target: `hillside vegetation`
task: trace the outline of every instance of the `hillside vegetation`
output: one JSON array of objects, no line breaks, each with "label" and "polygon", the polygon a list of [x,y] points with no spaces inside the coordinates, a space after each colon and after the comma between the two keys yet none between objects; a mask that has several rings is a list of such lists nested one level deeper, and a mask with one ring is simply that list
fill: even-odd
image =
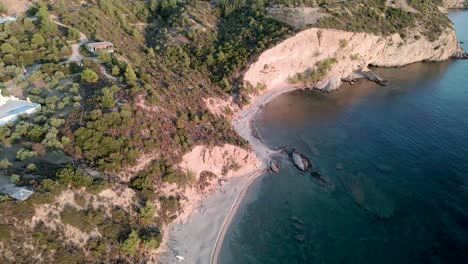
[{"label": "hillside vegetation", "polygon": [[[311,26],[385,35],[396,33],[405,36],[414,28],[424,37],[435,40],[450,23],[438,9],[436,1],[411,1],[410,5],[419,11],[415,14],[387,6],[383,0],[367,0],[339,2],[323,0],[225,0],[213,1],[191,0],[87,0],[43,0],[31,5],[28,12],[17,20],[0,25],[0,75],[2,94],[25,98],[42,105],[41,112],[0,128],[0,175],[9,176],[12,183],[34,189],[35,194],[23,203],[0,195],[0,263],[138,263],[153,260],[163,236],[163,228],[180,214],[181,191],[188,186],[205,186],[204,177],[198,179],[189,171],[182,171],[176,166],[183,155],[198,145],[221,146],[227,143],[248,148],[247,142],[238,136],[227,119],[212,114],[203,103],[206,98],[226,98],[233,96],[240,106],[249,102],[250,95],[263,87],[243,86],[242,77],[247,67],[264,51],[298,32],[295,28],[268,16],[268,8],[288,6],[320,7],[327,15]],[[116,47],[115,53],[90,54],[81,46],[80,53],[86,58],[79,63],[70,59],[73,49],[79,42],[81,32],[91,41],[111,41]],[[310,70],[293,77],[293,82],[310,83],[322,78],[336,60],[330,59],[318,64],[318,70]]]}]

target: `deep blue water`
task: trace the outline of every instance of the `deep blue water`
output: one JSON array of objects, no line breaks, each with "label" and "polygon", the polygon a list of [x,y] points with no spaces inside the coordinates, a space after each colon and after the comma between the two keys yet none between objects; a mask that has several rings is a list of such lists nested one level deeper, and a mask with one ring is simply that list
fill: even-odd
[{"label": "deep blue water", "polygon": [[[468,263],[468,61],[450,61],[443,63],[421,63],[398,69],[376,69],[378,73],[392,82],[391,86],[381,87],[369,82],[362,82],[354,86],[345,86],[338,92],[327,94],[316,92],[293,92],[279,97],[267,105],[256,123],[260,135],[270,147],[294,147],[310,157],[316,170],[329,180],[326,184],[296,170],[285,157],[279,157],[282,167],[280,174],[270,174],[260,178],[249,189],[247,196],[228,231],[219,259],[221,264],[240,263]],[[468,43],[468,12],[459,12],[451,14],[461,41]]]}]

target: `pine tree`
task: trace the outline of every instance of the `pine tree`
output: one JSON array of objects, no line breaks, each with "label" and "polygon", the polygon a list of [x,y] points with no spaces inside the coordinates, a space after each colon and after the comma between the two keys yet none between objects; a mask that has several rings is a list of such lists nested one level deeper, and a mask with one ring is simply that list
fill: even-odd
[{"label": "pine tree", "polygon": [[131,65],[128,64],[125,71],[125,77],[127,81],[127,83],[134,83],[136,81],[137,77]]}]

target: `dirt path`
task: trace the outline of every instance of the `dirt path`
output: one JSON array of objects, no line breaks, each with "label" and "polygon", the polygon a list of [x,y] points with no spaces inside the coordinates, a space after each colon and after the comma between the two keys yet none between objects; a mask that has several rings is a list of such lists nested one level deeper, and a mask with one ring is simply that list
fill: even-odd
[{"label": "dirt path", "polygon": [[112,80],[117,81],[117,78],[108,73],[106,68],[105,67],[105,66],[100,63],[99,58],[87,58],[97,63],[99,67],[102,74],[106,77]]},{"label": "dirt path", "polygon": [[[72,49],[72,53],[70,57],[65,63],[76,62],[80,62],[85,58],[80,52],[80,47],[89,41],[89,40],[85,34],[81,32],[79,32],[80,36],[79,41],[71,45]],[[117,81],[117,78],[108,73],[105,67],[100,63],[98,58],[89,58],[94,61],[98,64],[102,74],[108,78],[112,80]],[[71,27],[62,23],[57,20],[58,18],[54,15],[50,15],[51,20],[56,24],[63,27],[70,29]]]},{"label": "dirt path", "polygon": [[[70,62],[80,62],[83,60],[84,56],[80,54],[80,47],[84,44],[88,42],[89,40],[85,34],[81,32],[79,32],[80,36],[78,42],[75,43],[71,45],[72,49],[72,54],[68,60],[67,59],[68,64]],[[70,29],[71,29],[71,27],[62,23],[58,21],[58,18],[54,15],[50,15],[50,19],[56,24],[63,27]]]}]

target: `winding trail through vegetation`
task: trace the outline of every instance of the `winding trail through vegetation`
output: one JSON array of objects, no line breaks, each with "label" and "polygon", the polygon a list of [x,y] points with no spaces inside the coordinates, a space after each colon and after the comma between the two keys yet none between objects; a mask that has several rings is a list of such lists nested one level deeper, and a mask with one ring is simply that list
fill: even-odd
[{"label": "winding trail through vegetation", "polygon": [[[71,45],[72,49],[72,53],[70,57],[67,61],[68,62],[80,62],[82,61],[84,57],[80,52],[79,50],[81,46],[89,41],[89,40],[85,34],[81,32],[79,32],[80,38],[79,36],[79,40],[75,43]],[[57,20],[57,16],[53,15],[50,15],[50,18],[56,25],[71,29],[71,27],[62,23]]]}]

